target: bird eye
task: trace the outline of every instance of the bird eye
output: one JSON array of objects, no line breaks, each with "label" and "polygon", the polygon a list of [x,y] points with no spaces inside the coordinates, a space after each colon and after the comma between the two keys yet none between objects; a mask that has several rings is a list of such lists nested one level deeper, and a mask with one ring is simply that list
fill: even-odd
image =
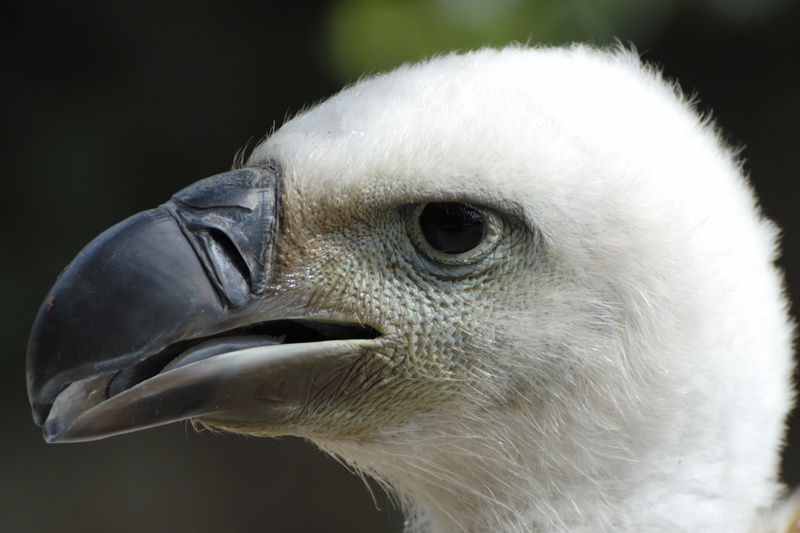
[{"label": "bird eye", "polygon": [[480,212],[469,206],[457,203],[431,203],[424,206],[419,216],[419,223],[421,231],[428,243],[436,250],[445,254],[461,254],[473,249],[481,243],[487,234],[486,225]]},{"label": "bird eye", "polygon": [[415,206],[411,217],[409,231],[418,249],[430,259],[446,264],[468,264],[479,260],[492,250],[498,241],[501,227],[500,218],[496,213],[485,208],[454,202],[434,202]]}]

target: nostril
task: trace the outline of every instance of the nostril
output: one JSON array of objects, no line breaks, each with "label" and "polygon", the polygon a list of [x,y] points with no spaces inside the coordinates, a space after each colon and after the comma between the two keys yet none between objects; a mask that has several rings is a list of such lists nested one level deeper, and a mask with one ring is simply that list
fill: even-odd
[{"label": "nostril", "polygon": [[278,193],[283,175],[277,163],[274,167],[241,169],[202,180],[175,194],[170,202],[163,206],[175,219],[203,265],[207,276],[219,294],[221,302],[227,307],[240,307],[264,292],[270,272],[269,266],[273,252],[273,238],[276,229],[279,198]]},{"label": "nostril", "polygon": [[226,298],[232,304],[237,306],[242,304],[251,290],[252,282],[250,271],[244,258],[233,242],[222,230],[213,227],[203,230],[198,236],[203,243],[213,271]]}]

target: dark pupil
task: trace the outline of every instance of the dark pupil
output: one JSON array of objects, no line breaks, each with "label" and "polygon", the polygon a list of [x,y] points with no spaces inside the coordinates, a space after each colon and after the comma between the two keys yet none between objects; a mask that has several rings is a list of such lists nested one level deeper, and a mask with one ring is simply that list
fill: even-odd
[{"label": "dark pupil", "polygon": [[439,252],[450,254],[460,254],[473,249],[483,241],[486,235],[486,227],[482,216],[480,212],[464,204],[463,203],[429,203],[422,211],[419,218],[419,222],[422,232],[430,245]]}]

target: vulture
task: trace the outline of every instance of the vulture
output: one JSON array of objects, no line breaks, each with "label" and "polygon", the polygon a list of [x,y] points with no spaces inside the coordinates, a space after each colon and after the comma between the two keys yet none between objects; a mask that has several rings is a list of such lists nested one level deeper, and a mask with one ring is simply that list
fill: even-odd
[{"label": "vulture", "polygon": [[778,229],[761,212],[738,155],[688,96],[630,49],[574,45],[559,47],[512,46],[443,55],[363,79],[287,121],[230,171],[195,182],[156,208],[132,216],[97,236],[63,271],[35,316],[27,356],[27,384],[33,415],[47,442],[84,442],[180,420],[246,436],[301,436],[392,490],[404,508],[408,532],[672,532],[777,533],[792,530],[797,507],[777,479],[786,414],[792,405],[792,324],[780,272],[776,267]]}]

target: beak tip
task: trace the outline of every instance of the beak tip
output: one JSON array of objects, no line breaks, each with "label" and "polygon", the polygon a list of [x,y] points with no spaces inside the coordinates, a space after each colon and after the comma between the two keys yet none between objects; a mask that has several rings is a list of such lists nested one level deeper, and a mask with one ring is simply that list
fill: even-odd
[{"label": "beak tip", "polygon": [[51,408],[50,404],[32,403],[32,416],[34,421],[36,425],[40,426],[44,425]]},{"label": "beak tip", "polygon": [[42,424],[42,434],[44,439],[47,444],[57,442],[67,428],[57,420],[49,419]]},{"label": "beak tip", "polygon": [[46,443],[49,444],[55,443],[62,432],[54,432],[52,433],[46,430],[43,430],[43,437]]}]

